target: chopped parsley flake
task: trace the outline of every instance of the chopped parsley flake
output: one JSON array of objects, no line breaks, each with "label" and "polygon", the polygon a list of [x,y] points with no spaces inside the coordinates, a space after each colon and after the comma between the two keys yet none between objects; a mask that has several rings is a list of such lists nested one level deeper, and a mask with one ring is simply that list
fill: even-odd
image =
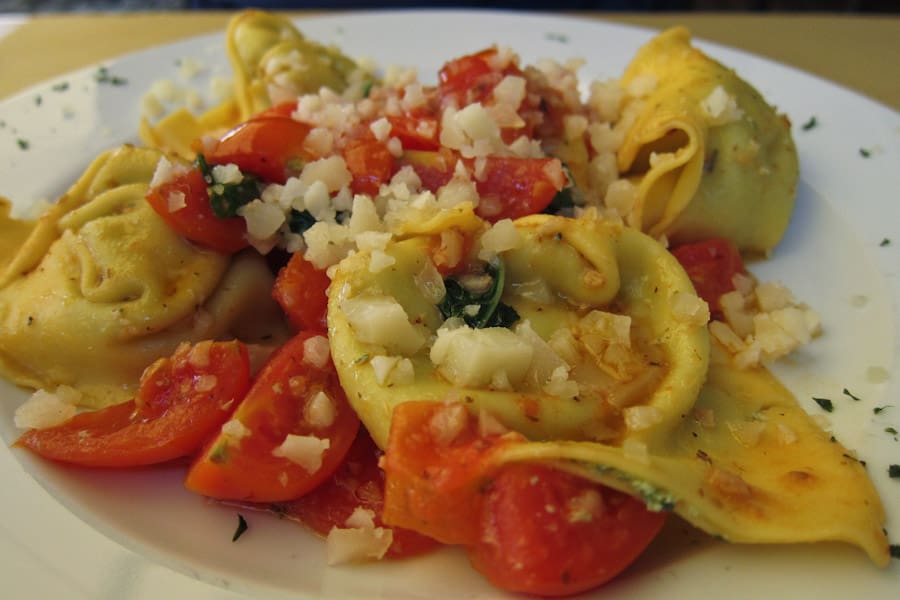
[{"label": "chopped parsley flake", "polygon": [[867,149],[863,148],[859,148],[859,152],[862,157],[867,158],[871,156],[871,151]]},{"label": "chopped parsley flake", "polygon": [[43,102],[43,99],[41,95],[36,95],[34,99],[34,102],[36,106],[41,106]]},{"label": "chopped parsley flake", "polygon": [[898,430],[896,428],[892,427],[888,426],[890,427],[886,427],[884,431],[889,434],[894,435],[898,434]]},{"label": "chopped parsley flake", "polygon": [[69,89],[69,83],[67,82],[59,82],[61,83],[54,84],[51,88],[52,91],[57,92],[61,92],[65,91]]},{"label": "chopped parsley flake", "polygon": [[877,415],[884,411],[885,410],[892,407],[892,405],[885,405],[883,406],[876,407],[873,409],[873,413]]},{"label": "chopped parsley flake", "polygon": [[802,125],[802,129],[805,131],[808,131],[816,127],[818,124],[817,118],[813,115],[807,122]]},{"label": "chopped parsley flake", "polygon": [[821,408],[827,412],[833,412],[834,408],[833,403],[830,399],[825,398],[813,397],[813,399]]},{"label": "chopped parsley flake", "polygon": [[213,176],[213,165],[207,163],[202,153],[196,156],[195,164],[202,174],[208,185],[207,190],[210,200],[210,204],[215,215],[222,219],[235,217],[239,215],[238,210],[260,196],[262,184],[258,178],[249,174],[242,174],[242,179],[236,183],[217,183]]},{"label": "chopped parsley flake", "polygon": [[890,246],[892,241],[888,238],[883,238],[880,243],[879,245],[882,247]]},{"label": "chopped parsley flake", "polygon": [[569,39],[567,35],[561,33],[555,32],[549,32],[545,34],[545,38],[550,41],[553,41],[561,43],[568,43]]},{"label": "chopped parsley flake", "polygon": [[891,464],[888,469],[888,473],[891,478],[900,478],[900,464]]},{"label": "chopped parsley flake", "polygon": [[890,555],[891,557],[896,559],[900,559],[900,545],[890,545]]},{"label": "chopped parsley flake", "polygon": [[20,138],[18,140],[17,138],[17,143],[18,147],[22,150],[27,150],[30,148],[30,144],[27,139]]},{"label": "chopped parsley flake", "polygon": [[94,75],[94,78],[97,83],[104,84],[108,84],[117,86],[127,85],[127,79],[123,77],[117,76],[110,73],[107,67],[100,67]]},{"label": "chopped parsley flake", "polygon": [[842,391],[843,394],[849,397],[853,400],[856,401],[860,401],[860,398],[851,393],[846,387]]},{"label": "chopped parsley flake", "polygon": [[236,541],[245,533],[248,528],[248,525],[244,517],[240,514],[238,514],[238,524],[234,533],[232,537],[232,542]]}]

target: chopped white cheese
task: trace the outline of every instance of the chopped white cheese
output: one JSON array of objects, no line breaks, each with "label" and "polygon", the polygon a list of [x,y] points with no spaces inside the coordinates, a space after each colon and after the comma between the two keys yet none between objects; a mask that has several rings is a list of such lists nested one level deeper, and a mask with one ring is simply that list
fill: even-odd
[{"label": "chopped white cheese", "polygon": [[341,309],[346,316],[356,336],[361,342],[375,344],[384,347],[393,353],[411,355],[421,348],[425,342],[424,334],[412,324],[403,307],[394,297],[369,295],[346,299],[341,304]]},{"label": "chopped white cheese", "polygon": [[37,390],[22,404],[16,410],[14,416],[14,423],[17,428],[24,429],[44,429],[61,424],[74,416],[77,411],[75,404],[81,398],[81,393],[72,387],[61,385],[52,393],[45,390]]},{"label": "chopped white cheese", "polygon": [[374,511],[357,507],[346,522],[347,528],[333,527],[326,538],[326,556],[328,565],[334,565],[382,558],[390,547],[393,540],[393,533],[391,529],[374,526]]},{"label": "chopped white cheese", "polygon": [[331,426],[334,422],[336,417],[336,407],[332,399],[323,391],[319,391],[308,402],[304,410],[304,418],[309,425],[315,429],[324,429]]},{"label": "chopped white cheese", "polygon": [[318,471],[322,464],[323,453],[330,447],[330,441],[326,439],[321,439],[314,436],[305,436],[288,434],[280,446],[276,447],[272,452],[273,456],[285,458],[300,466],[309,473],[314,473]]},{"label": "chopped white cheese", "polygon": [[466,325],[455,329],[441,328],[430,352],[430,358],[442,375],[455,385],[477,387],[482,387],[492,383],[499,384],[502,379],[514,386],[524,379],[532,360],[533,348],[509,329],[501,328],[474,329]]},{"label": "chopped white cheese", "polygon": [[303,347],[303,362],[320,369],[324,368],[327,364],[330,357],[330,345],[327,337],[323,336],[313,336],[304,340]]}]

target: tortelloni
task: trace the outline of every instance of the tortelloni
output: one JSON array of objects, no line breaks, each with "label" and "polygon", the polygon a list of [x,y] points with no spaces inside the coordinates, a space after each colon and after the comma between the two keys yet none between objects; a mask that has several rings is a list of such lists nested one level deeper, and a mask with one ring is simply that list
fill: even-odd
[{"label": "tortelloni", "polygon": [[541,215],[515,221],[516,246],[501,254],[505,266],[501,302],[513,308],[521,318],[511,327],[472,328],[455,317],[445,319],[438,307],[445,289],[430,256],[433,244],[428,236],[417,236],[390,244],[384,251],[392,265],[374,273],[369,268],[370,254],[363,251],[340,262],[330,287],[328,316],[333,358],[349,398],[378,445],[386,444],[393,407],[407,400],[466,400],[475,412],[482,410],[532,439],[594,440],[619,447],[628,440],[651,440],[677,425],[679,416],[689,410],[706,374],[709,343],[705,326],[708,313],[676,260],[658,243],[636,230],[588,218],[578,220]]},{"label": "tortelloni", "polygon": [[288,19],[267,12],[250,10],[241,13],[231,20],[227,33],[226,45],[235,79],[235,91],[243,120],[282,101],[293,99],[302,94],[318,92],[320,88],[325,87],[340,93],[353,82],[364,86],[367,75],[359,70],[355,62],[333,47],[328,47],[305,38]]},{"label": "tortelloni", "polygon": [[[863,467],[838,443],[817,427],[788,391],[764,369],[736,370],[707,335],[708,308],[696,296],[682,268],[658,242],[634,229],[585,217],[577,219],[539,215],[516,220],[514,242],[507,241],[494,277],[503,280],[500,301],[516,310],[520,319],[510,327],[472,328],[438,310],[450,287],[431,262],[439,245],[427,233],[390,243],[379,257],[368,251],[353,255],[338,264],[329,293],[329,333],[335,365],[351,402],[378,445],[386,446],[393,408],[406,401],[460,402],[479,418],[488,417],[527,438],[502,444],[489,458],[495,466],[517,461],[544,462],[642,498],[653,510],[672,510],[701,529],[729,541],[748,543],[848,542],[863,548],[878,565],[889,560],[882,505]],[[490,232],[481,235],[481,246],[486,246]]]},{"label": "tortelloni", "polygon": [[798,160],[787,117],[776,112],[754,88],[730,70],[691,46],[689,32],[681,26],[665,31],[639,50],[620,81],[625,88],[655,87],[644,97],[630,100],[623,112],[635,120],[627,129],[617,156],[619,171],[637,184],[637,197],[627,216],[628,223],[656,237],[664,235],[675,244],[717,237],[731,238],[742,251],[768,253],[782,239],[792,213],[798,178]]},{"label": "tortelloni", "polygon": [[268,294],[274,280],[263,258],[251,253],[233,258],[200,248],[179,237],[154,211],[144,198],[161,153],[151,150],[125,146],[99,156],[60,200],[41,218],[0,275],[0,370],[5,378],[27,387],[52,390],[63,384],[81,391],[81,405],[99,407],[127,400],[133,394],[143,369],[160,357],[170,355],[180,341],[236,336],[249,341],[285,339],[286,327],[277,306]]},{"label": "tortelloni", "polygon": [[373,77],[337,49],[306,39],[287,18],[260,10],[245,10],[231,19],[226,36],[226,47],[233,76],[233,96],[198,116],[184,107],[173,111],[154,125],[144,117],[140,123],[140,137],[144,145],[191,160],[195,157],[197,141],[205,136],[220,137],[232,128],[274,105],[297,99],[301,95],[319,92],[322,87],[338,93],[347,91],[361,98]]}]

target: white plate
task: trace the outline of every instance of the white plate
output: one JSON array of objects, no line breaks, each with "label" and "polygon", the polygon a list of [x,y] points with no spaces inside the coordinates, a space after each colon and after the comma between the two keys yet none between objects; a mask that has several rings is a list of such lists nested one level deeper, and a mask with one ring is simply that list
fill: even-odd
[{"label": "white plate", "polygon": [[[451,550],[404,562],[326,568],[322,543],[297,526],[256,514],[245,514],[250,528],[236,544],[230,540],[237,523],[236,510],[208,504],[180,487],[181,468],[169,467],[119,473],[66,469],[35,460],[19,450],[0,450],[0,584],[4,597],[127,598],[342,597],[431,598],[500,596],[469,568],[462,554]],[[900,442],[884,428],[900,428],[900,362],[897,301],[900,297],[900,115],[850,91],[784,66],[716,45],[698,45],[737,71],[791,118],[801,158],[801,181],[796,212],[787,236],[770,261],[753,267],[763,279],[781,279],[823,315],[825,334],[778,371],[811,413],[821,413],[811,396],[833,397],[837,409],[828,416],[836,436],[865,459],[889,513],[888,533],[900,543],[900,482],[887,477],[888,464],[900,462]],[[95,66],[41,85],[0,104],[0,193],[24,205],[63,192],[96,154],[119,143],[136,141],[140,96],[160,77],[178,81],[178,59],[199,58],[208,68],[203,77],[228,74],[221,33],[126,56],[107,65],[111,75],[127,78],[126,86],[97,83]],[[416,65],[423,80],[432,82],[443,61],[497,43],[518,50],[525,64],[543,57],[588,59],[580,74],[583,80],[616,77],[652,31],[592,21],[506,13],[405,11],[349,14],[299,21],[300,28],[311,38],[340,45],[352,57],[370,56],[380,65]],[[733,546],[702,539],[676,521],[628,573],[596,595],[628,594],[633,598],[706,596],[712,589],[734,597],[894,598],[900,582],[900,560],[879,571],[856,549],[835,545],[764,547]],[[0,433],[7,445],[16,438],[11,415],[24,393],[0,381]],[[874,383],[867,371],[875,366],[891,374],[886,382]],[[814,116],[819,126],[807,131],[800,126]],[[845,388],[862,399],[856,402],[841,393]],[[895,404],[875,416],[873,407]]]}]

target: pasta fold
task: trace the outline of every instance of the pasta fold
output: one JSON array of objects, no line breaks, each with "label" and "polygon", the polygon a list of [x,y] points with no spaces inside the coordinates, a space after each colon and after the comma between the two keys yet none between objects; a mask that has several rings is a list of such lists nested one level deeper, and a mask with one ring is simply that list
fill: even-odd
[{"label": "pasta fold", "polygon": [[100,407],[129,399],[144,368],[158,358],[170,355],[181,341],[240,336],[256,341],[269,337],[283,340],[287,332],[276,303],[268,296],[274,280],[263,258],[250,252],[233,258],[200,248],[183,239],[162,220],[144,198],[161,153],[151,150],[127,146],[102,154],[60,200],[38,222],[27,239],[11,258],[0,278],[0,374],[25,387],[51,389],[64,384],[81,391],[83,406]]},{"label": "pasta fold", "polygon": [[628,223],[656,237],[664,235],[674,244],[718,237],[730,238],[743,251],[766,253],[773,249],[785,233],[793,208],[798,178],[798,160],[787,117],[776,112],[752,86],[690,44],[690,34],[683,26],[666,30],[639,50],[622,77],[622,85],[627,88],[639,82],[656,85],[645,97],[631,100],[635,105],[624,109],[635,117],[617,154],[619,171],[638,184],[637,199],[627,216]]}]

